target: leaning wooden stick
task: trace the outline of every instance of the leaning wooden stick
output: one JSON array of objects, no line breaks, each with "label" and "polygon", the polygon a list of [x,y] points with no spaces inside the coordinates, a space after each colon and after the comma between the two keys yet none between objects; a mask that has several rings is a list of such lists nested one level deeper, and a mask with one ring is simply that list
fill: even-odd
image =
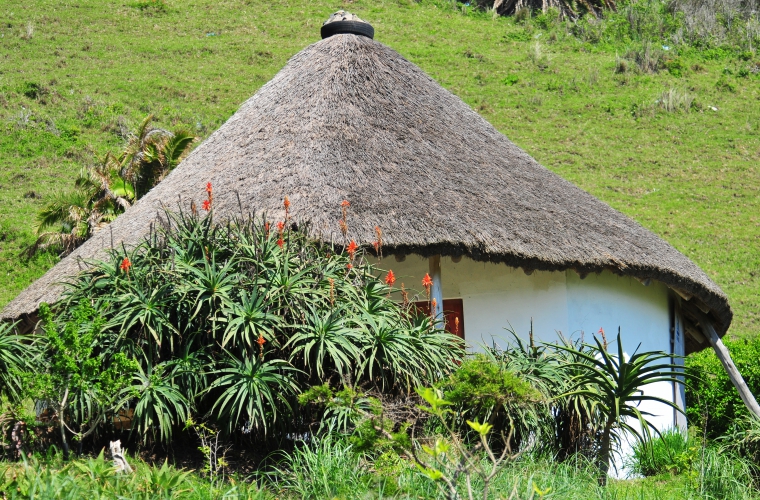
[{"label": "leaning wooden stick", "polygon": [[700,314],[698,316],[700,326],[704,334],[712,346],[732,382],[738,391],[741,398],[749,410],[755,417],[760,418],[760,406],[746,384],[742,376],[736,367],[732,359],[728,350],[723,343],[706,315]]}]

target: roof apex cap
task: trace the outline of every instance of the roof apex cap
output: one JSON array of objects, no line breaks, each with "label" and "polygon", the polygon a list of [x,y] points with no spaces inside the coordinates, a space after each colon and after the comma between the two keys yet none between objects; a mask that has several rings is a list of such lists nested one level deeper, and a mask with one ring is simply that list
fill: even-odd
[{"label": "roof apex cap", "polygon": [[374,28],[368,23],[360,19],[358,16],[343,10],[338,10],[332,14],[323,24],[321,28],[321,37],[324,39],[337,34],[351,34],[368,37],[373,40],[374,36]]}]

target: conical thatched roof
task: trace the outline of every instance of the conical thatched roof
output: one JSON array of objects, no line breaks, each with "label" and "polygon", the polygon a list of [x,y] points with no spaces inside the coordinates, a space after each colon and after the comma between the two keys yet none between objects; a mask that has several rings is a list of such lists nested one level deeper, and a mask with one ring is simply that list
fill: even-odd
[{"label": "conical thatched roof", "polygon": [[341,34],[316,42],[293,57],[287,65],[155,188],[119,218],[32,284],[2,311],[2,317],[15,318],[34,312],[41,301],[56,301],[62,289],[58,283],[80,270],[80,260],[101,257],[106,247],[135,244],[147,234],[163,203],[175,208],[179,196],[185,205],[204,200],[206,182],[213,183],[216,218],[239,214],[238,193],[244,211],[267,212],[273,221],[282,218],[282,197],[289,195],[295,220],[310,220],[315,237],[342,242],[338,226],[341,200],[350,200],[350,236],[368,246],[375,240],[375,225],[383,229],[385,253],[462,255],[531,269],[560,270],[571,268],[582,274],[609,269],[621,274],[662,281],[711,314],[719,333],[724,334],[733,316],[726,295],[697,265],[645,228],[540,165],[454,95],[387,46],[362,36]]}]

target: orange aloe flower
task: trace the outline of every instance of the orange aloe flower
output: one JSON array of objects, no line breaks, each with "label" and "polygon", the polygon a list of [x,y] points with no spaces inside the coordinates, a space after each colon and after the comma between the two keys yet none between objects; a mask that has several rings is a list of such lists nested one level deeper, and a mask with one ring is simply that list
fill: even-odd
[{"label": "orange aloe flower", "polygon": [[358,246],[354,240],[351,240],[346,250],[349,255],[351,259],[353,259],[355,253],[358,248]]},{"label": "orange aloe flower", "polygon": [[396,280],[396,278],[392,270],[389,270],[385,278],[385,283],[389,286],[393,286]]},{"label": "orange aloe flower", "polygon": [[128,273],[129,269],[132,265],[132,264],[128,257],[125,257],[122,261],[120,265],[120,269],[125,272]]},{"label": "orange aloe flower", "polygon": [[211,201],[207,199],[208,200],[204,200],[202,206],[203,210],[208,211],[210,210],[211,206]]},{"label": "orange aloe flower", "polygon": [[428,273],[426,273],[422,281],[422,284],[426,291],[428,299],[430,298],[431,290],[432,284],[433,286],[433,281],[430,277]]}]

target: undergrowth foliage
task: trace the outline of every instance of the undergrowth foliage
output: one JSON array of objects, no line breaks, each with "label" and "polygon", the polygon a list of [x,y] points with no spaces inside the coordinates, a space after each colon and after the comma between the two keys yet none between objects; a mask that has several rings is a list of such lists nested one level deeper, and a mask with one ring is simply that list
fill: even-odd
[{"label": "undergrowth foliage", "polygon": [[77,321],[78,304],[88,304],[98,320],[89,339],[91,355],[107,374],[113,360],[125,358],[137,363],[117,401],[109,403],[107,411],[134,409],[132,428],[144,442],[170,442],[173,432],[193,414],[226,432],[251,439],[273,438],[308,428],[311,421],[321,419],[321,414],[300,409],[295,397],[308,388],[326,383],[335,387],[347,382],[370,391],[401,394],[446,376],[463,356],[462,341],[438,328],[429,317],[391,299],[392,288],[353,242],[345,246],[326,246],[308,239],[306,230],[288,217],[275,225],[265,218],[243,217],[221,224],[214,222],[210,183],[203,211],[165,213],[164,225],[134,249],[112,248],[107,261],[92,262],[69,288],[55,309],[55,324],[65,329]]}]

